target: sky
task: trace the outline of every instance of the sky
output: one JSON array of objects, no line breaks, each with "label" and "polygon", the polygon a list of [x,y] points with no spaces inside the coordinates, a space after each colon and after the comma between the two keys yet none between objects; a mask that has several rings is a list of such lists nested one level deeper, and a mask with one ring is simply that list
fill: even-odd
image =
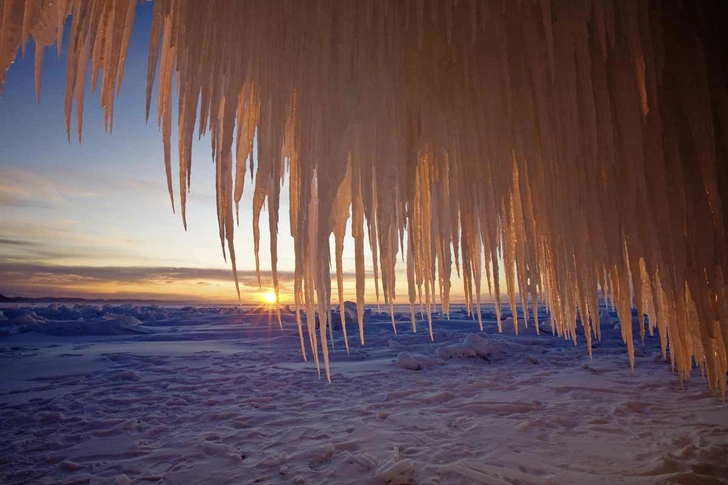
[{"label": "sky", "polygon": [[[115,103],[113,133],[105,133],[101,107],[88,82],[83,115],[83,138],[80,144],[75,135],[75,113],[72,119],[72,139],[68,142],[64,122],[65,77],[67,61],[65,45],[60,59],[52,46],[45,51],[40,104],[36,104],[33,71],[34,47],[30,44],[24,57],[20,53],[9,71],[0,101],[0,294],[8,296],[44,296],[131,299],[151,299],[232,304],[237,301],[230,265],[223,259],[217,228],[214,175],[209,139],[203,138],[193,145],[192,183],[187,206],[188,231],[184,230],[180,215],[173,213],[167,192],[161,135],[154,114],[145,122],[145,94],[149,29],[152,5],[145,2],[138,10],[128,54],[121,91]],[[240,225],[235,235],[242,301],[259,301],[270,288],[267,217],[261,216],[261,261],[263,289],[259,288],[255,272],[252,235],[252,186],[248,179],[240,208]],[[283,189],[280,213],[279,264],[282,303],[290,303],[293,284],[293,245],[288,226],[287,186]],[[349,241],[344,255],[345,297],[354,299],[353,244]],[[397,292],[406,303],[405,264],[398,263]],[[367,283],[368,301],[375,301],[371,270]],[[455,300],[462,294],[460,281],[452,282]],[[178,163],[173,149],[173,168]]]}]

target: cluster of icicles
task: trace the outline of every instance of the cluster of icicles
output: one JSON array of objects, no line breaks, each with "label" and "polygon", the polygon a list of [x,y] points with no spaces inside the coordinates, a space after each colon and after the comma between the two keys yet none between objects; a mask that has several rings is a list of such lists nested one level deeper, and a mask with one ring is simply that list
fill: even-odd
[{"label": "cluster of icicles", "polygon": [[[178,109],[179,192],[183,220],[189,184],[193,136],[209,132],[215,161],[219,235],[235,270],[233,232],[247,171],[255,175],[253,204],[256,265],[258,261],[261,207],[267,202],[272,276],[277,292],[276,253],[281,186],[287,175],[290,188],[290,231],[295,243],[295,300],[302,351],[306,355],[300,310],[321,316],[318,336],[313,318],[306,319],[310,349],[318,364],[320,351],[329,377],[326,327],[332,300],[330,234],[334,234],[338,300],[343,308],[342,253],[349,214],[356,261],[356,295],[362,344],[366,239],[372,254],[377,292],[391,308],[395,300],[395,262],[405,260],[409,292],[401,300],[409,302],[415,326],[415,304],[430,306],[437,300],[447,314],[453,265],[464,281],[466,302],[479,318],[484,283],[495,299],[500,327],[501,270],[511,310],[519,294],[525,320],[538,319],[537,303],[546,303],[558,334],[576,341],[577,319],[583,325],[590,352],[592,338],[599,338],[598,291],[616,308],[633,365],[632,307],[636,306],[641,335],[658,327],[661,343],[682,380],[698,365],[712,387],[725,395],[728,331],[726,216],[728,212],[726,48],[721,39],[723,18],[706,1],[588,0],[557,2],[550,0],[154,0],[146,94],[148,117],[155,77],[158,83],[157,117],[162,131],[168,187],[174,205],[171,157],[172,109]],[[18,51],[35,38],[37,91],[44,49],[55,43],[60,53],[66,19],[71,15],[65,121],[70,135],[73,103],[80,140],[85,83],[90,73],[91,91],[98,90],[110,131],[138,0],[0,0],[0,83]]]}]

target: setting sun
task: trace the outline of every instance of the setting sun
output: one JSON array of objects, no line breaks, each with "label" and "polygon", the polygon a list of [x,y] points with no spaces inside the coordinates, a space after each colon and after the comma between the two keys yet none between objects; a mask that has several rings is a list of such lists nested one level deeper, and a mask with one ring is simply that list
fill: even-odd
[{"label": "setting sun", "polygon": [[262,297],[265,302],[269,304],[273,304],[276,303],[276,295],[274,291],[268,291],[263,294]]}]

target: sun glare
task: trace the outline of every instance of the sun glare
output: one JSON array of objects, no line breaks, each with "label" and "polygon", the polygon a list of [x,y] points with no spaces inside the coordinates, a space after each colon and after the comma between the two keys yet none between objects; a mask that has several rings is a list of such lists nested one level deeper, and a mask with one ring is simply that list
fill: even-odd
[{"label": "sun glare", "polygon": [[276,301],[276,295],[274,291],[268,291],[263,294],[262,297],[265,302],[269,304],[274,304]]}]

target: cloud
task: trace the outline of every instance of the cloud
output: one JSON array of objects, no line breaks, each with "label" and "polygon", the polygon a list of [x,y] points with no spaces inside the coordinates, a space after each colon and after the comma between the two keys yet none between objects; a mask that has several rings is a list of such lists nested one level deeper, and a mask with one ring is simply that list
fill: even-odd
[{"label": "cloud", "polygon": [[[184,267],[102,266],[59,266],[29,263],[0,263],[0,275],[22,275],[29,278],[41,276],[45,278],[53,276],[66,278],[71,276],[87,280],[126,283],[133,283],[157,281],[172,283],[180,281],[201,280],[216,280],[228,282],[232,280],[232,271],[228,269]],[[238,276],[242,284],[247,284],[254,280],[257,288],[257,278],[254,270],[238,271]],[[287,271],[281,271],[278,278],[282,281],[293,281],[293,272]],[[269,275],[261,271],[261,280],[269,280]]]},{"label": "cloud", "polygon": [[139,262],[140,246],[135,242],[123,238],[113,237],[98,231],[79,229],[75,220],[65,219],[51,219],[41,222],[16,219],[0,225],[0,264],[21,263],[39,265],[86,265],[115,263],[120,260],[129,263],[130,258],[137,258],[136,264],[149,264],[145,262]]},{"label": "cloud", "polygon": [[0,185],[0,207],[21,209],[23,208],[50,209],[54,207],[49,201],[37,199],[32,199],[22,195],[10,193],[5,187]]},{"label": "cloud", "polygon": [[21,263],[31,261],[54,260],[83,257],[84,255],[78,251],[74,252],[51,246],[44,243],[29,239],[22,239],[0,238],[0,264],[7,263]]},{"label": "cloud", "polygon": [[[75,297],[111,299],[156,299],[191,303],[207,303],[214,302],[232,304],[237,300],[231,269],[215,268],[161,266],[94,266],[50,265],[32,262],[4,262],[0,259],[0,294],[11,296],[46,297]],[[260,293],[255,270],[242,270],[238,272],[242,301],[250,303],[260,301]],[[292,303],[293,297],[294,275],[293,271],[279,271],[279,280],[283,302]],[[350,300],[355,298],[355,275],[351,272],[345,272],[344,298]],[[404,274],[397,274],[397,293],[400,304],[406,302],[406,287],[399,287],[407,282]],[[366,298],[371,303],[375,301],[372,275],[367,273]],[[270,270],[261,270],[261,283],[264,290],[272,288]],[[454,302],[463,296],[458,289],[453,288],[452,298]],[[333,298],[336,299],[336,277],[332,274]]]},{"label": "cloud", "polygon": [[72,198],[100,197],[104,194],[98,189],[94,190],[70,180],[63,180],[31,169],[9,166],[0,167],[0,206],[19,208],[51,208]]},{"label": "cloud", "polygon": [[0,238],[0,246],[13,246],[13,247],[17,246],[22,247],[35,246],[36,244],[35,242],[23,240]]},{"label": "cloud", "polygon": [[[233,280],[231,270],[210,268],[166,267],[61,266],[22,262],[4,262],[0,260],[0,293],[15,296],[105,297],[156,298],[182,300],[205,300],[209,298],[223,298],[233,303],[236,294],[231,288]],[[244,271],[240,273],[241,290],[254,291],[258,289],[257,279],[253,271]],[[282,289],[287,289],[294,276],[291,272],[282,272],[280,276]],[[270,277],[261,274],[263,285],[270,285]]]},{"label": "cloud", "polygon": [[[184,283],[201,286],[214,284],[216,282],[232,283],[233,279],[232,271],[228,269],[184,267],[104,266],[61,266],[30,263],[6,262],[0,261],[0,287],[21,282],[25,284],[42,284],[50,287],[81,283],[116,283],[120,285],[141,284],[163,284],[172,285]],[[241,286],[258,289],[258,278],[254,270],[238,270],[238,279]],[[293,285],[294,273],[290,271],[278,271],[279,283],[283,286]],[[261,270],[261,283],[263,287],[272,287],[272,280],[270,270]],[[354,278],[353,273],[345,273],[345,278]]]},{"label": "cloud", "polygon": [[163,200],[167,197],[166,191],[160,189],[159,184],[128,174],[113,176],[106,172],[87,168],[63,167],[63,171],[51,171],[45,166],[26,166],[4,162],[0,169],[0,207],[13,208],[37,208],[50,209],[69,202],[74,199],[107,198],[112,193],[127,195],[134,194],[138,196],[153,197]]},{"label": "cloud", "polygon": [[[231,269],[182,267],[110,266],[67,266],[22,262],[4,262],[0,259],[0,293],[25,296],[49,296],[64,295],[83,296],[106,295],[127,293],[133,290],[136,294],[149,296],[163,293],[169,296],[189,294],[196,289],[213,291],[229,299],[234,298],[234,291],[230,293],[234,281]],[[254,270],[240,270],[237,275],[242,292],[255,292],[259,289],[258,278]],[[281,292],[292,293],[294,277],[293,271],[279,271],[278,275]],[[261,270],[261,284],[263,288],[272,288],[272,280],[270,270]],[[344,276],[351,282],[354,277],[353,273],[345,272]],[[331,276],[335,286],[335,275]]]}]

